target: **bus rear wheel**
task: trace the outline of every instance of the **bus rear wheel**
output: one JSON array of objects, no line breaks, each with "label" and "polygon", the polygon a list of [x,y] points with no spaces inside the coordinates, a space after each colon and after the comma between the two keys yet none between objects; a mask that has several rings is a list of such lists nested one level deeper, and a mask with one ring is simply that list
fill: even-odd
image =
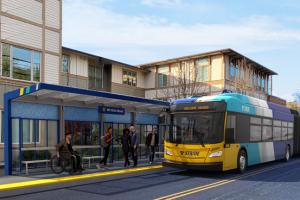
[{"label": "bus rear wheel", "polygon": [[238,168],[237,168],[239,173],[244,173],[246,171],[247,163],[247,155],[245,151],[244,150],[240,150],[238,156],[237,162],[238,166]]},{"label": "bus rear wheel", "polygon": [[286,148],[285,157],[284,159],[287,163],[290,159],[290,148],[288,145]]}]

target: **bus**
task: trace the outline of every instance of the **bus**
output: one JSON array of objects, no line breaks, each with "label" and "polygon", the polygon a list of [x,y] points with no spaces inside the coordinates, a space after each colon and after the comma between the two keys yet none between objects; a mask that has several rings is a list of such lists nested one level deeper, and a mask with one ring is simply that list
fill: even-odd
[{"label": "bus", "polygon": [[164,161],[162,165],[170,167],[189,169],[210,170],[224,171],[236,169],[242,173],[246,170],[247,166],[278,160],[284,160],[288,161],[293,154],[294,140],[294,116],[291,111],[286,107],[281,105],[236,93],[223,93],[215,96],[194,97],[177,100],[171,103],[170,112],[170,129],[165,139]]}]

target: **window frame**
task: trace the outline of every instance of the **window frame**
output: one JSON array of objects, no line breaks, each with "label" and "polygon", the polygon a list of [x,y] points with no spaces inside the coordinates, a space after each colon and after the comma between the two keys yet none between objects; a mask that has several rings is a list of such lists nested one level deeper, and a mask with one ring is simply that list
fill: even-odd
[{"label": "window frame", "polygon": [[[97,62],[93,63],[89,62],[88,65],[88,89],[95,90],[99,90],[103,89],[103,79],[104,67],[99,65],[97,65]],[[91,67],[93,70],[93,76],[91,76],[90,71]],[[100,83],[99,87],[97,87],[97,79],[99,79],[99,83]],[[98,75],[100,76],[97,76],[97,68],[101,74]],[[91,86],[91,81],[93,81],[93,83]]]},{"label": "window frame", "polygon": [[[62,59],[61,68],[61,72],[66,73],[70,73],[71,58],[72,57],[68,54],[62,54]],[[64,71],[64,57],[68,57],[68,62],[69,60],[68,65],[67,71]]]},{"label": "window frame", "polygon": [[[125,69],[122,69],[122,84],[133,87],[139,87],[137,86],[138,78],[137,80],[138,73],[137,71]],[[124,81],[124,78],[125,74],[127,77],[127,81],[128,82]],[[135,79],[135,85],[134,82],[134,77]]]},{"label": "window frame", "polygon": [[[170,70],[170,66],[168,65],[161,65],[163,66],[158,66],[157,69],[157,87],[160,88],[164,88],[169,86],[169,80]],[[164,68],[168,69],[168,74],[161,73],[160,74],[159,69],[161,69]],[[162,83],[166,82],[166,84],[162,84],[161,86],[160,82],[161,84],[160,80],[160,77],[164,78],[162,79]],[[165,78],[166,80],[165,82],[164,80]],[[181,67],[180,65],[179,68]]]},{"label": "window frame", "polygon": [[[197,69],[196,72],[197,73],[198,73],[196,78],[197,82],[205,82],[209,81],[209,74],[210,58],[208,57],[204,57],[206,58],[200,58],[196,60],[196,63],[195,68]],[[200,62],[202,60],[206,60],[205,64],[204,64]]]},{"label": "window frame", "polygon": [[[29,122],[29,124],[31,120],[34,126],[34,121],[38,121],[38,137],[39,140],[35,142],[34,140],[33,142],[33,131],[30,131],[30,133],[29,137],[30,141],[29,143],[27,142],[24,143],[24,139],[23,141],[23,145],[41,145],[42,143],[42,139],[44,139],[48,140],[48,138],[42,138],[41,135],[41,122],[44,121],[46,122],[46,132],[48,132],[48,128],[47,124],[49,124],[49,122],[55,122],[56,124],[56,128],[60,127],[59,126],[59,120],[55,119],[45,119],[27,118],[14,117],[10,119],[13,120],[17,120],[18,122],[18,127],[15,128],[18,128],[18,139],[17,137],[16,142],[14,142],[12,137],[12,143],[14,145],[18,145],[20,144],[19,137],[20,139],[20,135],[19,134],[23,134],[23,126],[20,125],[23,125],[23,120],[28,120]],[[12,134],[12,136],[13,138],[13,135],[15,134]],[[57,131],[59,131],[58,129]],[[48,134],[49,136],[49,133]],[[22,137],[23,139],[23,136]]]},{"label": "window frame", "polygon": [[[1,46],[1,59],[3,59],[3,46],[6,45],[9,47],[9,76],[3,75],[3,64],[1,67],[0,73],[2,77],[7,78],[14,80],[17,80],[31,82],[41,82],[41,78],[42,60],[42,53],[39,51],[34,50],[24,47],[13,45],[5,43],[2,43]],[[28,51],[30,54],[30,80],[23,79],[14,77],[14,52],[14,48]],[[39,55],[40,60],[39,65],[39,80],[34,80],[34,76],[33,72],[34,72],[35,59],[35,55]]]}]

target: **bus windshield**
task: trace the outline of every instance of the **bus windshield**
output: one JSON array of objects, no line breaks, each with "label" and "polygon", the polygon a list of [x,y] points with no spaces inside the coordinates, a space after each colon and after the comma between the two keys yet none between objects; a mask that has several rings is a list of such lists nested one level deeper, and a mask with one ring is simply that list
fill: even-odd
[{"label": "bus windshield", "polygon": [[171,133],[169,136],[168,141],[173,143],[188,144],[213,144],[218,143],[223,141],[224,133],[224,124],[225,112],[198,112],[196,113],[183,113],[173,114],[173,125],[171,129]]}]

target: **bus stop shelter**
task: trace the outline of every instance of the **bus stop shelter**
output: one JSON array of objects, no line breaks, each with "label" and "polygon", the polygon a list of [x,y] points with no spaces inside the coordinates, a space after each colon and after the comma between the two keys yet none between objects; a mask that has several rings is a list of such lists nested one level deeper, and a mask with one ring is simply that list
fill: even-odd
[{"label": "bus stop shelter", "polygon": [[[140,135],[140,143],[143,144],[147,133],[157,129],[161,133],[167,130],[167,124],[163,124],[159,123],[159,116],[169,108],[169,103],[164,101],[154,100],[99,91],[96,91],[42,83],[30,86],[6,93],[4,97],[4,150],[5,174],[9,175],[22,172],[25,163],[36,160],[47,161],[55,151],[55,145],[64,138],[65,131],[70,131],[73,135],[73,144],[76,150],[79,150],[81,154],[96,157],[101,155],[100,139],[106,128],[113,127],[114,136],[110,160],[112,162],[122,158],[121,147],[118,139],[121,135],[123,129],[131,124],[135,124],[137,131]],[[145,150],[141,144],[141,157]],[[161,137],[161,145],[164,141]]]}]

